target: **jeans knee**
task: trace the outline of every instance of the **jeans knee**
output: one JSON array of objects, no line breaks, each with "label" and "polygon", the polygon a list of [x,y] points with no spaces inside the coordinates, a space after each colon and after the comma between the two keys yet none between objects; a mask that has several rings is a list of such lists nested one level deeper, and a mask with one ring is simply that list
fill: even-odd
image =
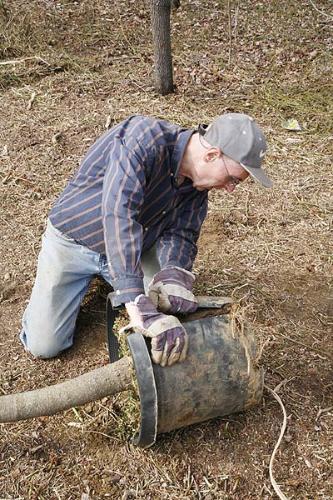
[{"label": "jeans knee", "polygon": [[58,346],[47,344],[40,344],[36,343],[29,346],[27,349],[33,357],[41,359],[50,359],[56,357],[61,351]]},{"label": "jeans knee", "polygon": [[20,338],[25,348],[33,357],[41,359],[48,359],[56,357],[59,353],[65,349],[71,345],[66,345],[62,342],[57,337],[53,335],[46,335],[45,332],[43,336],[33,337],[28,335],[22,330]]}]

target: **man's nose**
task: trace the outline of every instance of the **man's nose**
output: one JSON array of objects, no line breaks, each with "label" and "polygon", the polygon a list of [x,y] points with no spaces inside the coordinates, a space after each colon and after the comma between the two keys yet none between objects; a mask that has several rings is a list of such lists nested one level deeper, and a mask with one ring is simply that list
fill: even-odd
[{"label": "man's nose", "polygon": [[232,193],[234,191],[235,187],[235,186],[232,182],[228,182],[224,187],[225,189],[228,193]]}]

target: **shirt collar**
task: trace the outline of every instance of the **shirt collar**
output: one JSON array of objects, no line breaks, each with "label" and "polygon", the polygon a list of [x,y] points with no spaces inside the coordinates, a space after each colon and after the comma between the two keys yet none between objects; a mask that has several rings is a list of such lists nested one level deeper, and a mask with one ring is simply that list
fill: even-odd
[{"label": "shirt collar", "polygon": [[171,170],[174,184],[177,185],[177,178],[179,174],[180,165],[187,145],[190,138],[196,130],[192,129],[182,129],[179,133],[174,147],[171,159]]}]

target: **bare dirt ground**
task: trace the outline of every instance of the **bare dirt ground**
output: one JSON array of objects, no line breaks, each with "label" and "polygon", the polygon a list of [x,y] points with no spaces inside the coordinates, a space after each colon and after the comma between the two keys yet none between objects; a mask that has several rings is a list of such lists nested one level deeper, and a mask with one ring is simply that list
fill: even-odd
[{"label": "bare dirt ground", "polygon": [[[23,351],[18,339],[21,316],[31,291],[42,234],[48,210],[93,140],[109,126],[130,114],[141,113],[162,117],[191,127],[210,120],[224,111],[244,111],[254,115],[265,130],[270,145],[266,166],[275,183],[273,190],[264,190],[252,182],[245,182],[232,196],[222,192],[211,194],[209,215],[203,229],[196,267],[198,294],[232,294],[245,308],[249,324],[264,347],[262,359],[268,386],[274,387],[282,382],[279,393],[287,409],[288,429],[276,458],[275,475],[287,497],[297,499],[329,499],[333,497],[332,468],[333,437],[332,318],[330,232],[332,228],[332,3],[326,0],[315,3],[305,0],[223,2],[187,1],[173,14],[172,25],[176,93],[165,97],[157,96],[152,87],[152,53],[149,16],[144,2],[32,1],[0,0],[0,55],[7,64],[0,65],[0,194],[1,198],[0,369],[0,391],[5,394],[32,389],[67,379],[108,362],[105,334],[104,288],[96,284],[87,298],[78,322],[75,346],[58,358],[47,362],[35,360]],[[52,417],[0,426],[0,499],[97,499],[101,498],[248,499],[274,497],[268,474],[268,463],[282,423],[281,409],[267,392],[261,405],[247,412],[195,426],[160,437],[155,447],[144,452],[129,442],[130,418],[117,398],[105,400]],[[287,131],[282,124],[289,118],[296,118],[303,128],[298,132]]]}]

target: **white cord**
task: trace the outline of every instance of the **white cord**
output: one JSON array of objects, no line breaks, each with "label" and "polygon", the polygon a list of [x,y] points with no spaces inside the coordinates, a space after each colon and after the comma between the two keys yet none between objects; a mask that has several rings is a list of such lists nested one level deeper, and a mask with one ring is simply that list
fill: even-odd
[{"label": "white cord", "polygon": [[329,18],[332,22],[333,19],[333,16],[330,15],[325,12],[318,9],[314,3],[313,0],[309,0],[314,9],[320,14],[325,16]]},{"label": "white cord", "polygon": [[281,500],[288,500],[288,498],[284,495],[276,481],[273,475],[273,464],[276,453],[280,445],[286,429],[287,423],[287,416],[286,411],[281,399],[276,392],[266,385],[264,387],[269,391],[280,405],[283,413],[283,422],[278,440],[275,446],[270,460],[269,467],[269,474],[271,483],[276,493]]}]

